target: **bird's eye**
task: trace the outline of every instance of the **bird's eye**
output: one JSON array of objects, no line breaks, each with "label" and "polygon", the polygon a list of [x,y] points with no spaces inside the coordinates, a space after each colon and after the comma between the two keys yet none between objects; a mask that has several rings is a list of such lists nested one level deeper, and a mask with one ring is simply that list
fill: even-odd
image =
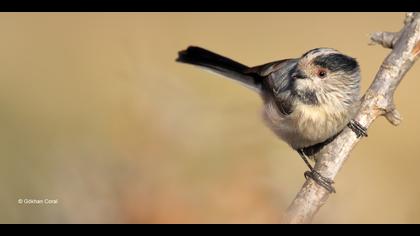
[{"label": "bird's eye", "polygon": [[318,72],[318,76],[321,78],[324,78],[327,74],[327,72],[323,70],[321,70]]}]

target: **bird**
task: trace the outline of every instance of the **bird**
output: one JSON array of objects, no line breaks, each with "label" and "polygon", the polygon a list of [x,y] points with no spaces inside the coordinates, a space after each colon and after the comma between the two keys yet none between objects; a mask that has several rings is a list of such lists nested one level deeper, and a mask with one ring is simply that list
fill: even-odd
[{"label": "bird", "polygon": [[325,47],[315,48],[305,52],[300,57],[284,59],[250,67],[201,47],[195,46],[190,46],[186,49],[178,52],[177,62],[189,64],[205,69],[241,84],[259,94],[263,102],[263,110],[262,115],[264,123],[282,140],[286,142],[290,147],[296,150],[309,168],[304,174],[305,178],[312,178],[317,183],[331,193],[335,192],[332,180],[323,176],[314,169],[309,160],[316,161],[313,156],[335,138],[347,126],[356,133],[357,137],[367,136],[367,129],[353,119],[360,107],[360,84],[361,80],[360,67],[356,59],[346,55],[335,49]]}]

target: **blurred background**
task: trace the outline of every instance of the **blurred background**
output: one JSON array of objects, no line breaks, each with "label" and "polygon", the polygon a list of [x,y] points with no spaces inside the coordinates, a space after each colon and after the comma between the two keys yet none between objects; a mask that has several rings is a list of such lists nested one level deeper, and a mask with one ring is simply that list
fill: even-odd
[{"label": "blurred background", "polygon": [[[314,47],[333,47],[358,59],[362,67],[363,91],[367,89],[380,65],[390,50],[377,46],[368,46],[368,34],[377,31],[398,31],[403,25],[404,13],[0,13],[0,185],[0,223],[276,223],[303,183],[306,166],[296,153],[271,133],[261,120],[261,100],[255,93],[237,84],[191,66],[175,63],[176,53],[190,45],[199,45],[249,65],[256,65],[284,58],[296,57]],[[369,137],[358,144],[336,179],[337,194],[333,195],[315,218],[314,223],[420,223],[420,200],[418,139],[420,97],[418,93],[420,68],[417,63],[408,73],[396,93],[395,101],[404,119],[400,127],[394,128],[382,117],[369,128]],[[50,205],[17,204],[18,199],[46,199],[58,199],[58,204]]]}]

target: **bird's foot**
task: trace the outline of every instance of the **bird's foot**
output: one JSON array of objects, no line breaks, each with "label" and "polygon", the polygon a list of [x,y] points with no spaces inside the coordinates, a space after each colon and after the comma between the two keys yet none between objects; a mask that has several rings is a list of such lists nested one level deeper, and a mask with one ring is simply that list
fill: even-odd
[{"label": "bird's foot", "polygon": [[320,173],[313,169],[310,171],[306,171],[304,174],[304,175],[306,179],[310,178],[312,179],[318,184],[323,187],[330,193],[336,193],[335,188],[331,185],[334,184],[334,181],[321,175]]},{"label": "bird's foot", "polygon": [[364,137],[368,137],[367,130],[367,129],[358,122],[354,120],[351,120],[348,125],[349,128],[356,134],[357,138]]},{"label": "bird's foot", "polygon": [[320,173],[315,170],[309,162],[305,152],[304,149],[300,149],[298,150],[297,150],[303,160],[304,160],[305,164],[309,167],[310,171],[306,171],[304,174],[304,175],[306,179],[310,178],[314,180],[316,183],[325,188],[328,192],[333,193],[335,193],[336,192],[334,187],[331,185],[335,182],[334,181],[321,175]]}]

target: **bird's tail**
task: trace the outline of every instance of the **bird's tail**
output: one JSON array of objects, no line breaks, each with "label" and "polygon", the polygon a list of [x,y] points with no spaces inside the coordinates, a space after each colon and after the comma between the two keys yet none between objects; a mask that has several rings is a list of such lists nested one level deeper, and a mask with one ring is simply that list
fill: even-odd
[{"label": "bird's tail", "polygon": [[180,51],[178,57],[175,61],[190,64],[202,67],[216,73],[239,82],[248,87],[259,92],[261,88],[260,80],[256,74],[252,74],[245,72],[250,68],[247,66],[230,59],[220,55],[199,47],[191,46],[186,49],[187,50]]}]

